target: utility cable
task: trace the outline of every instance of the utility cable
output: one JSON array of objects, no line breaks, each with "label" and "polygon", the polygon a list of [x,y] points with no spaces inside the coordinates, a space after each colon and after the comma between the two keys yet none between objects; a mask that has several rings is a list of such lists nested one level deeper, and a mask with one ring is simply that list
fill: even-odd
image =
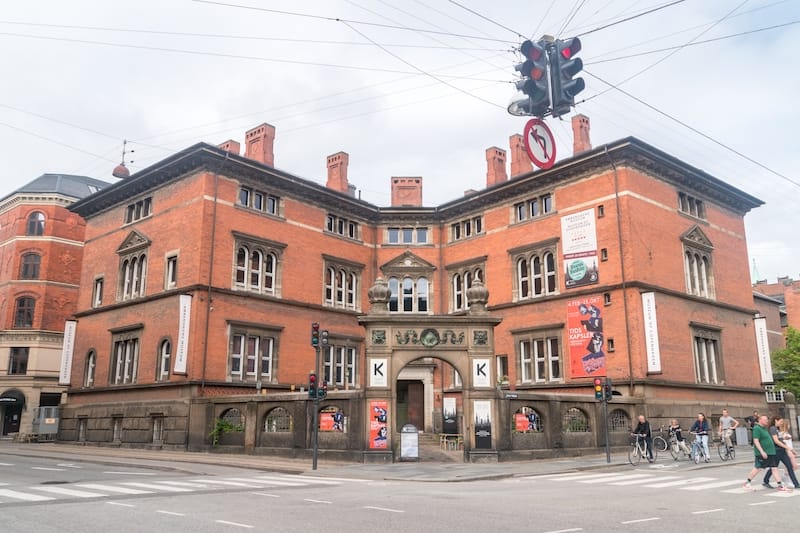
[{"label": "utility cable", "polygon": [[677,0],[634,15],[632,15],[623,19],[609,23],[591,30],[578,34],[577,37],[583,36],[615,26],[615,25],[630,21],[640,17],[666,8],[683,2],[686,0]]},{"label": "utility cable", "polygon": [[514,34],[524,40],[527,38],[519,32],[508,27],[464,5],[454,0],[449,0],[450,3],[476,16],[493,24]]}]

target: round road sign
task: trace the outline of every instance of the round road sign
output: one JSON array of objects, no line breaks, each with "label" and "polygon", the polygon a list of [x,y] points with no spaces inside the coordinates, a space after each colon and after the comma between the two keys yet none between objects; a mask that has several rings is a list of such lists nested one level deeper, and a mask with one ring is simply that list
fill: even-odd
[{"label": "round road sign", "polygon": [[534,164],[542,169],[548,169],[554,165],[556,154],[556,146],[553,134],[547,126],[541,119],[533,118],[526,123],[524,130],[524,143],[528,154]]}]

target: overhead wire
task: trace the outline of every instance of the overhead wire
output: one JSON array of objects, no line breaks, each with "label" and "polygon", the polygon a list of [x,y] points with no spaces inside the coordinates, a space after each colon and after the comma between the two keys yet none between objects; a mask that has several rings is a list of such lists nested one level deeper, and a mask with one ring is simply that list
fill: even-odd
[{"label": "overhead wire", "polygon": [[521,33],[502,24],[460,3],[454,0],[449,0],[450,3],[480,18],[510,32],[515,34],[520,38],[524,40],[525,36]]},{"label": "overhead wire", "polygon": [[585,32],[575,35],[579,37],[587,35],[624,23],[655,12],[684,2],[686,0],[675,0],[671,2],[645,11],[610,23],[606,24]]}]

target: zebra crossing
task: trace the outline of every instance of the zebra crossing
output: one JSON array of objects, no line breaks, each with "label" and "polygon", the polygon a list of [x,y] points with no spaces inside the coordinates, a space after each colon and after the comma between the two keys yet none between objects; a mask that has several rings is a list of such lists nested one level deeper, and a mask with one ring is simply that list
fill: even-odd
[{"label": "zebra crossing", "polygon": [[304,487],[339,485],[346,483],[363,483],[369,480],[349,478],[329,478],[278,474],[270,475],[264,474],[247,477],[194,477],[183,480],[165,479],[141,481],[125,480],[81,482],[58,485],[12,486],[6,483],[0,483],[0,504],[50,502],[69,499],[93,499],[130,496],[175,494],[227,490],[261,490],[269,488]]},{"label": "zebra crossing", "polygon": [[780,492],[763,487],[754,482],[752,490],[743,487],[744,480],[739,477],[734,479],[726,479],[714,477],[678,475],[674,473],[664,474],[638,470],[631,473],[571,473],[553,474],[538,476],[529,476],[521,479],[532,480],[545,480],[549,482],[578,483],[588,485],[632,486],[656,489],[668,488],[692,492],[715,491],[732,494],[743,494],[757,492],[768,497],[787,498],[800,496],[800,490],[789,492]]}]

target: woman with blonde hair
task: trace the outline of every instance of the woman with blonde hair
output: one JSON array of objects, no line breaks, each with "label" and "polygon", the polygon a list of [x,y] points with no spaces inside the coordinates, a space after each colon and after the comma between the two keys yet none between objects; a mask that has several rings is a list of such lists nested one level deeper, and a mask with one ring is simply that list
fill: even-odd
[{"label": "woman with blonde hair", "polygon": [[[792,436],[789,424],[785,418],[778,421],[779,437],[787,447],[790,450],[794,450]],[[796,454],[788,453],[792,469],[796,471],[798,467]]]}]

